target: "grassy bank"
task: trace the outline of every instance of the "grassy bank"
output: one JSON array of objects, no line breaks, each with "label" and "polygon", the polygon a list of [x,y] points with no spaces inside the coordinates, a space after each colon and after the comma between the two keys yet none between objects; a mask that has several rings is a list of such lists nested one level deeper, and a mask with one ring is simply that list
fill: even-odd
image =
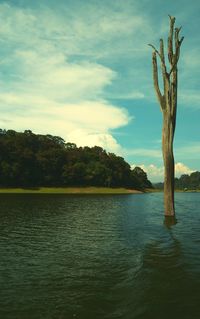
[{"label": "grassy bank", "polygon": [[141,191],[122,188],[114,188],[94,187],[74,187],[66,188],[46,187],[43,187],[39,188],[0,188],[0,193],[4,193],[23,194],[127,194],[142,193]]}]

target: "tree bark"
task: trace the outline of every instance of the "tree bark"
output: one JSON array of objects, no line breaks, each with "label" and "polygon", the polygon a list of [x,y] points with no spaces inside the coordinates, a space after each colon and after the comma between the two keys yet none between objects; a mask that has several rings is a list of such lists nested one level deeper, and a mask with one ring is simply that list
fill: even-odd
[{"label": "tree bark", "polygon": [[[164,44],[163,39],[160,39],[160,50],[158,51],[154,46],[150,44],[153,49],[152,57],[153,73],[153,79],[154,87],[161,110],[163,114],[162,144],[162,150],[164,166],[164,214],[171,217],[175,216],[174,197],[174,166],[173,143],[176,124],[177,102],[178,71],[177,66],[180,54],[180,47],[182,42],[184,38],[182,37],[179,41],[179,33],[181,28],[174,28],[175,21],[175,17],[169,16],[170,20],[170,24],[168,40],[168,59],[170,67],[170,71],[167,71],[165,60]],[[163,83],[163,95],[161,92],[159,85],[157,61],[157,55],[160,59],[161,68]]]},{"label": "tree bark", "polygon": [[173,124],[171,118],[167,112],[163,112],[163,121],[162,142],[162,149],[164,165],[164,198],[165,216],[174,216],[175,214],[174,199],[174,165],[173,144],[173,133],[174,129]]}]

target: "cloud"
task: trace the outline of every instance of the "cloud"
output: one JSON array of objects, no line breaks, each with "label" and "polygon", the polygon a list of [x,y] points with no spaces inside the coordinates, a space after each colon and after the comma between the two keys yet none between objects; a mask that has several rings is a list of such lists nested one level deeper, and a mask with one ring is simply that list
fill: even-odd
[{"label": "cloud", "polygon": [[[94,53],[98,51],[96,41],[106,43],[106,40],[126,31],[127,23],[133,26],[133,22],[127,20],[119,13],[113,16],[111,22],[108,13],[104,18],[97,12],[93,15],[85,14],[78,17],[72,12],[73,19],[68,19],[61,15],[55,15],[53,11],[47,7],[43,10],[37,11],[17,7],[6,4],[0,4],[0,17],[3,22],[0,30],[1,40],[4,44],[4,57],[1,61],[1,67],[2,75],[1,80],[0,107],[1,112],[0,127],[5,128],[12,128],[18,130],[30,129],[37,133],[60,135],[68,141],[72,140],[79,145],[99,145],[110,151],[117,152],[121,147],[112,135],[112,130],[128,124],[131,119],[126,109],[112,104],[106,100],[104,91],[107,86],[111,85],[117,76],[116,72],[110,68],[88,58],[89,45]],[[142,22],[139,16],[134,22],[135,27],[139,27]],[[85,56],[80,59],[72,59],[75,53]],[[119,22],[124,24],[119,31]],[[94,43],[94,50],[91,48]]]},{"label": "cloud", "polygon": [[116,75],[116,73],[111,69],[99,64],[90,62],[69,63],[64,54],[57,52],[40,52],[33,50],[31,51],[17,50],[12,58],[14,63],[19,66],[17,71],[16,69],[16,76],[18,77],[18,81],[16,83],[16,79],[10,79],[9,86],[4,84],[4,90],[13,90],[16,94],[20,94],[26,92],[26,95],[34,95],[36,96],[41,95],[59,101],[63,100],[66,101],[76,101],[101,98],[104,89],[107,85],[111,84]]},{"label": "cloud", "polygon": [[[195,44],[195,48],[193,45],[189,45],[182,53],[180,63],[180,70],[179,85],[180,89],[178,94],[178,98],[181,104],[187,107],[199,109],[200,107],[199,81],[198,80],[200,76],[200,62],[199,58],[200,52],[200,46]],[[198,43],[200,41],[196,40],[198,41],[194,43]],[[194,33],[193,38],[195,35]]]},{"label": "cloud", "polygon": [[[159,167],[153,164],[147,165],[143,165],[145,164],[137,165],[133,164],[132,163],[131,168],[135,168],[133,167],[138,166],[140,167],[146,172],[149,179],[153,182],[159,182],[163,181],[164,172],[164,168],[163,166]],[[178,177],[179,177],[184,174],[190,174],[194,171],[184,164],[180,162],[176,163],[175,164],[175,176]]]},{"label": "cloud", "polygon": [[147,157],[158,158],[158,159],[162,158],[162,155],[161,150],[154,149],[140,148],[136,148],[134,149],[123,149],[123,152],[125,156],[128,156],[132,155],[142,157]]},{"label": "cloud", "polygon": [[126,100],[140,100],[145,98],[145,94],[139,91],[133,91],[131,92],[125,93],[121,93],[110,95],[109,98],[121,99]]},{"label": "cloud", "polygon": [[194,170],[191,169],[182,163],[179,162],[175,164],[175,173],[176,177],[179,177],[183,174],[191,174]]},{"label": "cloud", "polygon": [[[132,118],[124,108],[112,104],[109,99],[137,100],[138,105],[142,100],[155,101],[151,75],[151,52],[146,44],[155,40],[155,30],[158,38],[163,30],[157,29],[157,20],[153,23],[152,18],[142,11],[138,11],[138,4],[134,1],[126,1],[125,6],[123,1],[100,2],[94,1],[78,2],[60,3],[59,7],[51,1],[39,6],[31,2],[25,7],[5,3],[0,4],[0,17],[1,21],[0,36],[1,45],[0,94],[1,127],[22,130],[29,128],[38,133],[49,133],[62,136],[68,141],[72,138],[80,145],[90,145],[99,143],[102,147],[138,158],[141,156],[161,159],[161,150],[143,148],[132,150],[122,149],[117,141],[113,136],[113,131],[129,123]],[[192,91],[184,92],[180,100],[189,102],[188,95],[199,104],[199,98],[197,90]],[[197,64],[196,52],[194,52],[195,60]],[[123,105],[128,105],[129,101],[125,101]],[[188,65],[189,57],[184,63]]]},{"label": "cloud", "polygon": [[196,46],[198,47],[193,48],[189,50],[186,50],[186,52],[184,52],[184,54],[182,58],[182,61],[184,65],[184,68],[189,68],[194,70],[192,71],[199,71],[200,63],[199,57],[200,53],[200,47]]},{"label": "cloud", "polygon": [[200,153],[200,141],[198,142],[188,143],[188,145],[186,146],[180,147],[176,149],[176,156],[180,158],[188,159],[189,157],[189,159],[194,157],[194,153],[196,158],[197,158]]},{"label": "cloud", "polygon": [[[55,135],[59,135],[66,139],[67,141],[74,142],[78,145],[83,146],[87,145],[90,146],[98,145],[110,151],[115,152],[119,151],[120,147],[116,140],[112,137],[111,130],[122,126],[128,124],[130,119],[126,110],[109,104],[105,101],[85,101],[72,104],[60,103],[47,99],[43,97],[35,96],[20,95],[0,94],[0,102],[7,106],[3,111],[0,121],[0,127],[5,128],[12,128],[18,130],[30,129],[37,133],[50,133]],[[30,99],[30,101],[27,108],[27,100]],[[13,102],[14,101],[15,107],[13,108]]]},{"label": "cloud", "polygon": [[185,89],[181,91],[178,96],[181,104],[187,106],[194,108],[200,108],[200,94],[198,90],[190,89],[191,90],[186,89],[185,91]]},{"label": "cloud", "polygon": [[[104,4],[87,2],[82,5],[82,3],[76,4],[69,4],[62,8],[62,5],[54,10],[53,5],[41,6],[37,9],[33,9],[14,6],[6,3],[0,4],[0,17],[2,22],[2,26],[0,32],[2,41],[6,40],[22,46],[35,46],[39,44],[41,49],[46,45],[58,47],[60,51],[64,52],[68,55],[77,55],[104,56],[112,52],[118,54],[125,50],[121,44],[124,44],[127,38],[135,39],[126,43],[126,50],[137,51],[145,48],[142,44],[140,40],[149,34],[151,27],[148,17],[138,14],[136,5],[132,6],[113,2]],[[137,37],[139,32],[140,38]]]},{"label": "cloud", "polygon": [[71,132],[68,136],[69,140],[74,143],[78,146],[84,146],[86,145],[90,147],[95,146],[99,146],[107,150],[108,151],[113,152],[119,154],[121,151],[121,147],[116,140],[111,134],[107,133],[98,133],[90,132],[86,130],[76,130]]}]

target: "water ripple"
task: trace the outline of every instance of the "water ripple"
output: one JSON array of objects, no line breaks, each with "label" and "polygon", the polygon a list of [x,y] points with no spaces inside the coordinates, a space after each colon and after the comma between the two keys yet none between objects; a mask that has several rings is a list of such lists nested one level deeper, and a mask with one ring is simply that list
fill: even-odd
[{"label": "water ripple", "polygon": [[162,201],[162,194],[90,196],[72,196],[0,195],[0,253],[1,257],[0,268],[0,317],[6,319],[68,319],[72,318],[89,319],[117,318],[130,319],[139,318],[146,319],[171,318],[194,319],[199,317],[200,311],[198,297],[200,293],[200,251],[199,226],[200,216],[198,208],[200,204],[200,193],[190,194],[181,193],[176,195],[176,202],[178,223],[172,227],[166,227],[163,222]]}]

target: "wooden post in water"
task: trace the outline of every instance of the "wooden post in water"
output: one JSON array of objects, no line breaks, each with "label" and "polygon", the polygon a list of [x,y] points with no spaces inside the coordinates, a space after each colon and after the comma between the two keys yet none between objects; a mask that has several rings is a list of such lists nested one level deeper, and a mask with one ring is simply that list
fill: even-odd
[{"label": "wooden post in water", "polygon": [[[164,166],[164,200],[165,216],[175,216],[174,197],[174,166],[173,143],[174,136],[176,124],[177,100],[178,71],[177,65],[179,60],[180,53],[180,49],[184,36],[179,39],[179,35],[181,28],[175,28],[175,17],[169,16],[170,20],[170,24],[168,40],[167,46],[168,48],[168,52],[169,70],[167,70],[165,59],[164,44],[163,39],[160,39],[160,48],[158,51],[152,44],[148,44],[153,48],[152,56],[153,76],[154,87],[163,116],[162,143],[162,150]],[[157,56],[159,57],[161,66],[163,83],[163,94],[161,91],[159,85],[157,61]]]}]

